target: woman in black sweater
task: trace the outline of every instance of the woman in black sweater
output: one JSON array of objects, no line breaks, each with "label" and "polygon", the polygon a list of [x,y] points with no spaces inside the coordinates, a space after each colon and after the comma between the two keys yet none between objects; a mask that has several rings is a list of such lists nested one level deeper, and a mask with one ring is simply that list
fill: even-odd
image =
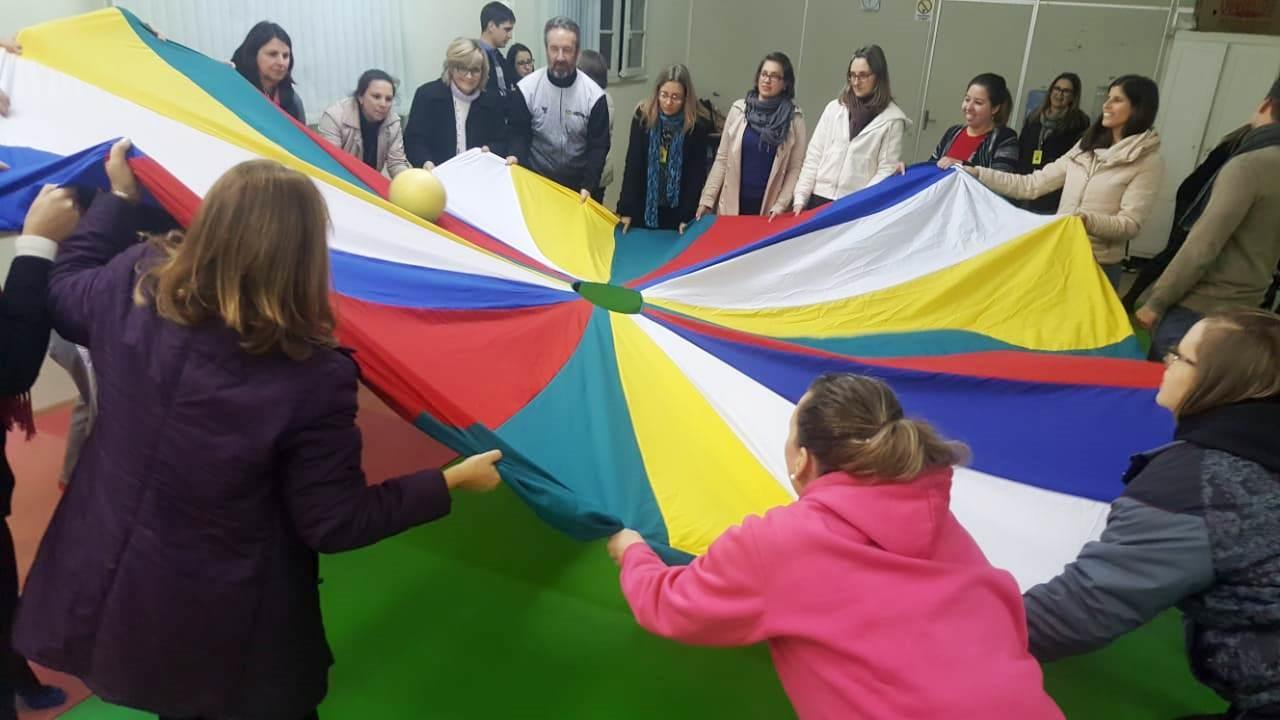
[{"label": "woman in black sweater", "polygon": [[[1054,79],[1044,100],[1038,108],[1028,116],[1019,139],[1020,151],[1018,173],[1029,174],[1050,164],[1074,147],[1090,124],[1090,118],[1078,108],[1082,84],[1079,75],[1065,71]],[[1020,203],[1025,209],[1042,214],[1056,214],[1062,194],[1060,190]]]},{"label": "woman in black sweater", "polygon": [[419,87],[415,94],[404,134],[405,151],[411,167],[430,169],[469,149],[484,148],[498,155],[505,155],[505,113],[502,101],[497,94],[485,90],[484,83],[489,73],[488,56],[473,39],[457,38],[448,46],[442,77]]},{"label": "woman in black sweater", "polygon": [[681,233],[694,218],[707,173],[707,150],[709,123],[698,114],[698,103],[688,68],[679,63],[666,68],[659,74],[651,97],[638,106],[631,123],[630,137],[618,207],[623,233],[632,225],[654,229],[678,229]]}]

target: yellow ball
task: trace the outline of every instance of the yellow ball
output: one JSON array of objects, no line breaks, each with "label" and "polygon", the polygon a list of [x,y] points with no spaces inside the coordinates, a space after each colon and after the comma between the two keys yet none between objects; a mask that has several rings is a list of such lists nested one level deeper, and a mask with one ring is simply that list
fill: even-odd
[{"label": "yellow ball", "polygon": [[428,170],[412,168],[403,171],[394,178],[390,184],[389,199],[393,204],[429,221],[435,222],[443,212],[446,204],[446,194],[444,186],[436,176]]}]

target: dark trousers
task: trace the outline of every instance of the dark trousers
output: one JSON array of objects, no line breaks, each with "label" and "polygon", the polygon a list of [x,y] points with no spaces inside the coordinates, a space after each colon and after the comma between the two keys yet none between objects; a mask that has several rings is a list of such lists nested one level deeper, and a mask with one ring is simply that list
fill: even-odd
[{"label": "dark trousers", "polygon": [[18,576],[15,551],[12,534],[5,517],[0,530],[0,644],[0,649],[5,655],[0,662],[0,720],[5,720],[16,717],[13,709],[16,692],[33,692],[40,689],[42,685],[27,661],[12,648],[12,627],[18,600]]},{"label": "dark trousers", "polygon": [[810,210],[818,208],[828,204],[832,202],[832,200],[828,198],[812,193],[805,207],[806,210]]},{"label": "dark trousers", "polygon": [[4,517],[0,531],[0,650],[4,651],[5,659],[0,664],[0,720],[8,720],[16,717],[14,706],[17,683],[19,679],[15,674],[15,664],[9,656],[15,655],[12,649],[12,626],[18,599],[18,577],[15,551],[11,531]]},{"label": "dark trousers", "polygon": [[651,228],[646,224],[643,215],[637,218],[633,218],[633,225],[637,227],[645,227],[650,229],[673,230],[678,229],[681,223],[692,222],[692,218],[685,218],[680,208],[663,207],[659,207],[657,214],[657,225]]}]

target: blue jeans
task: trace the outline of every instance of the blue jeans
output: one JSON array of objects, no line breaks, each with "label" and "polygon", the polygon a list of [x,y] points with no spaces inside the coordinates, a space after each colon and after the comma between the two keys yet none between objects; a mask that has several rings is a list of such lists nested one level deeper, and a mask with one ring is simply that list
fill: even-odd
[{"label": "blue jeans", "polygon": [[1183,307],[1175,305],[1167,310],[1160,318],[1152,334],[1152,343],[1149,357],[1153,360],[1161,360],[1168,351],[1175,349],[1180,341],[1194,324],[1204,317],[1201,314]]},{"label": "blue jeans", "polygon": [[1114,290],[1118,292],[1123,272],[1122,262],[1112,264],[1100,264],[1100,267],[1111,284]]}]

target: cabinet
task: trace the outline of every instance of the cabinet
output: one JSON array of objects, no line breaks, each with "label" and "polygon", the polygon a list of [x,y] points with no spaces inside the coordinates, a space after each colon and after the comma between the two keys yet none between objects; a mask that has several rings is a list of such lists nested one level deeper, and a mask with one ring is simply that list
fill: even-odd
[{"label": "cabinet", "polygon": [[1149,258],[1164,247],[1172,224],[1175,193],[1179,184],[1223,137],[1249,120],[1280,72],[1280,37],[1256,35],[1179,31],[1174,37],[1160,81],[1161,105],[1155,126],[1161,135],[1165,173],[1156,203],[1142,231],[1130,246],[1130,254]]}]

